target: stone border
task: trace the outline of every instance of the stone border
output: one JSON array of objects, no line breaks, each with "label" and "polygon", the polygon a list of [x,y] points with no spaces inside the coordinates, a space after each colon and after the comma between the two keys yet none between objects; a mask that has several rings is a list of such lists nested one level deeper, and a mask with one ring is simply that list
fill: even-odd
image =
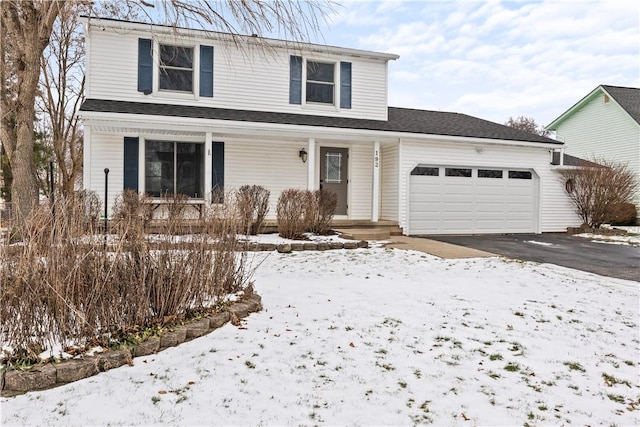
[{"label": "stone border", "polygon": [[191,321],[159,336],[153,336],[129,349],[117,350],[110,350],[91,356],[85,356],[80,359],[72,359],[60,362],[35,365],[29,370],[4,369],[0,375],[0,397],[10,397],[32,391],[49,389],[86,378],[127,364],[133,366],[133,358],[151,355],[207,334],[223,326],[229,322],[235,324],[242,318],[247,317],[250,313],[262,310],[261,297],[255,293],[247,298],[231,305],[226,311],[203,318]]},{"label": "stone border", "polygon": [[326,242],[315,242],[305,241],[289,243],[282,243],[278,244],[272,243],[247,242],[242,248],[248,252],[259,251],[271,251],[276,250],[280,253],[290,253],[294,251],[320,251],[344,249],[349,249],[368,248],[369,246],[368,241],[364,240],[359,241],[354,241],[340,242],[336,241]]}]

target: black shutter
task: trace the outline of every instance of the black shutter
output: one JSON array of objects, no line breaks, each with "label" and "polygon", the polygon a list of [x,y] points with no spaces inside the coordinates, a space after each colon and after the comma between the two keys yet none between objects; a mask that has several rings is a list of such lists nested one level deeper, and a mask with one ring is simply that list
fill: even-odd
[{"label": "black shutter", "polygon": [[200,88],[199,93],[201,97],[213,97],[213,60],[214,48],[211,46],[200,45]]},{"label": "black shutter", "polygon": [[349,62],[340,62],[340,108],[351,109],[352,105],[352,64]]},{"label": "black shutter", "polygon": [[302,88],[302,57],[290,55],[290,95],[289,104],[301,104]]},{"label": "black shutter", "polygon": [[151,39],[138,39],[138,91],[142,92],[146,95],[151,93],[153,89],[153,43]]},{"label": "black shutter", "polygon": [[212,203],[224,203],[224,142],[212,142]]},{"label": "black shutter", "polygon": [[138,170],[139,166],[138,161],[139,157],[139,153],[138,149],[139,145],[139,138],[135,137],[124,137],[124,190],[130,189],[138,192]]}]

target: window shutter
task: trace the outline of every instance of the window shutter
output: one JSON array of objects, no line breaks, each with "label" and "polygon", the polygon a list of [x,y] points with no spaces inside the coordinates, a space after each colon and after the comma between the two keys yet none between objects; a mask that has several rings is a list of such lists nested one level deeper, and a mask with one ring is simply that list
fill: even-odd
[{"label": "window shutter", "polygon": [[212,142],[212,203],[224,203],[224,142]]},{"label": "window shutter", "polygon": [[138,39],[138,91],[142,92],[146,95],[151,93],[153,88],[153,52],[153,43],[151,39]]},{"label": "window shutter", "polygon": [[138,192],[138,161],[139,153],[138,149],[139,145],[139,138],[135,137],[124,137],[124,144],[124,190],[130,189]]},{"label": "window shutter", "polygon": [[208,46],[200,45],[200,86],[199,93],[201,97],[213,97],[213,58],[214,50],[213,46]]},{"label": "window shutter", "polygon": [[340,62],[340,108],[351,109],[352,105],[352,64],[349,62]]},{"label": "window shutter", "polygon": [[290,95],[289,104],[301,104],[302,92],[302,57],[298,56],[290,55]]}]

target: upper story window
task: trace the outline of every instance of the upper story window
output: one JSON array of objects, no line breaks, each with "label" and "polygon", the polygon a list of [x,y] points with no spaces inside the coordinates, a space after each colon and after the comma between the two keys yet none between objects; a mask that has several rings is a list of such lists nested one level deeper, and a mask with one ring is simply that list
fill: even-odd
[{"label": "upper story window", "polygon": [[289,104],[304,104],[327,105],[342,109],[352,109],[352,63],[343,61],[339,62],[326,62],[307,60],[300,56],[290,55],[290,69]]},{"label": "upper story window", "polygon": [[159,90],[167,90],[189,92],[193,92],[193,47],[174,46],[159,44],[160,57],[159,70]]},{"label": "upper story window", "polygon": [[335,64],[331,63],[326,63],[311,61],[307,61],[306,97],[307,102],[330,104],[334,105],[335,83]]},{"label": "upper story window", "polygon": [[148,95],[161,91],[166,93],[173,92],[203,97],[214,97],[214,46],[200,45],[196,47],[181,46],[158,43],[150,39],[139,38],[138,43],[138,91]]}]

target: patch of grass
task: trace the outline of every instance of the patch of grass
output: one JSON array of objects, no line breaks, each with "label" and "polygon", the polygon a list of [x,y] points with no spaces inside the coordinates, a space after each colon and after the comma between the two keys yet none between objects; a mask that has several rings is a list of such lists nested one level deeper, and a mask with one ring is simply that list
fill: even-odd
[{"label": "patch of grass", "polygon": [[385,370],[390,371],[394,371],[396,368],[391,364],[386,363],[382,364],[376,362],[376,366],[378,366],[384,369]]},{"label": "patch of grass", "polygon": [[419,369],[415,369],[414,371],[414,375],[415,375],[417,379],[420,379],[422,375],[421,371]]},{"label": "patch of grass", "polygon": [[540,405],[539,407],[538,405],[538,409],[541,411],[546,411],[549,409],[544,405]]},{"label": "patch of grass", "polygon": [[586,370],[580,363],[576,362],[567,361],[562,364],[566,366],[571,370],[575,370],[581,372],[586,372]]},{"label": "patch of grass", "polygon": [[607,394],[607,397],[614,402],[624,404],[624,396],[620,395],[612,394]]},{"label": "patch of grass", "polygon": [[528,419],[531,420],[535,419],[535,414],[533,412],[529,412],[527,415]]},{"label": "patch of grass", "polygon": [[518,311],[514,312],[514,314],[515,316],[524,317],[524,313],[519,311]]},{"label": "patch of grass", "polygon": [[624,363],[629,366],[635,366],[635,363],[633,361],[629,360],[625,360]]},{"label": "patch of grass", "polygon": [[488,376],[493,379],[497,379],[501,377],[500,374],[496,373],[492,371],[490,371],[489,373],[488,371]]},{"label": "patch of grass", "polygon": [[602,376],[608,386],[612,386],[618,384],[623,384],[631,388],[631,384],[626,380],[622,380],[618,378],[615,377],[615,376],[604,373],[603,372]]},{"label": "patch of grass", "polygon": [[407,387],[407,383],[403,381],[399,381],[398,384],[402,389],[406,389]]},{"label": "patch of grass", "polygon": [[253,364],[250,360],[246,360],[248,361],[245,361],[245,365],[250,369],[254,369],[256,368],[255,364]]},{"label": "patch of grass", "polygon": [[386,354],[389,352],[385,349],[380,349],[375,351],[376,354]]},{"label": "patch of grass", "polygon": [[520,370],[520,368],[518,364],[517,363],[509,362],[504,368],[504,370],[511,372],[516,372]]},{"label": "patch of grass", "polygon": [[157,396],[152,396],[151,400],[154,405],[161,401],[161,398]]},{"label": "patch of grass", "polygon": [[491,355],[490,355],[489,359],[492,361],[501,360],[503,360],[503,358],[501,354],[496,353]]}]

